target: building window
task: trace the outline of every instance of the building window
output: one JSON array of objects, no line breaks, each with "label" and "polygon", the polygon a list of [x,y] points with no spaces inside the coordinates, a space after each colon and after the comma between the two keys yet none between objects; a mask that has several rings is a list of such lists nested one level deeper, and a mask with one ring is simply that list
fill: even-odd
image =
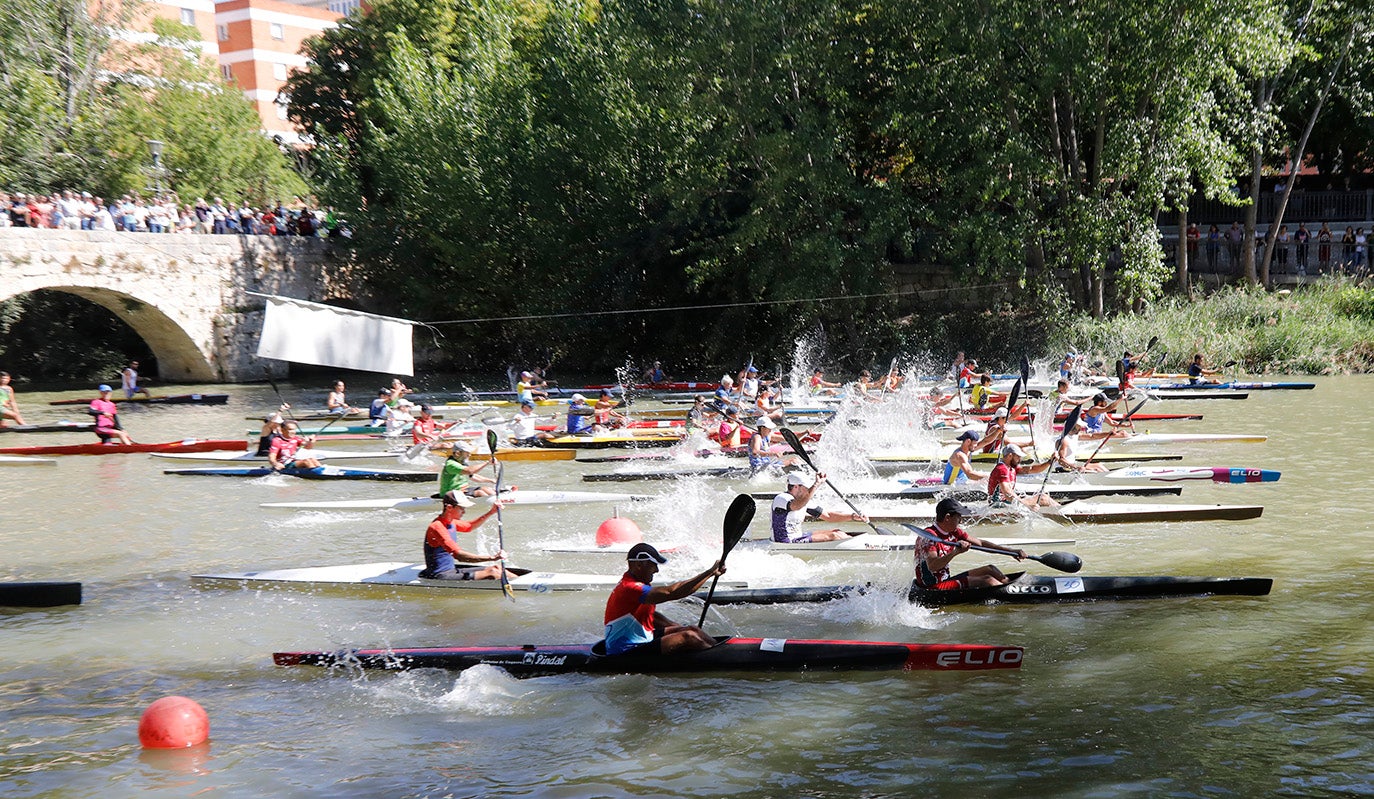
[{"label": "building window", "polygon": [[280,63],[273,63],[273,79],[280,81],[285,81],[287,78],[287,65]]},{"label": "building window", "polygon": [[222,64],[220,67],[222,78],[226,81],[232,81],[233,77],[232,66],[229,64]]},{"label": "building window", "polygon": [[194,27],[196,23],[195,12],[193,9],[183,8],[180,11],[180,19],[182,24]]},{"label": "building window", "polygon": [[360,8],[360,0],[329,0],[328,4],[328,9],[333,12],[342,16],[347,16]]},{"label": "building window", "polygon": [[279,120],[288,120],[288,107],[286,103],[282,102],[275,103],[276,111],[276,115]]},{"label": "building window", "polygon": [[270,35],[272,39],[279,40],[284,40],[284,30],[281,23],[270,23]]},{"label": "building window", "polygon": [[216,25],[218,41],[223,42],[228,40],[229,36],[227,25]]}]

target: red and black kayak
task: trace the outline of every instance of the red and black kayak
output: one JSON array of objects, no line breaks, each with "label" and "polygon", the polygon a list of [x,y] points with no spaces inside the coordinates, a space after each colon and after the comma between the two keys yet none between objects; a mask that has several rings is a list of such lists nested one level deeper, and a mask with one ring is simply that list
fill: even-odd
[{"label": "red and black kayak", "polygon": [[605,656],[602,641],[592,645],[530,645],[516,646],[407,648],[273,653],[276,665],[354,666],[363,668],[400,670],[426,668],[462,670],[481,665],[497,666],[520,678],[576,673],[615,674],[640,673],[763,672],[869,670],[906,670],[960,671],[1020,668],[1024,649],[1018,646],[901,643],[764,638],[718,637],[715,647],[692,653],[667,656],[652,653]]},{"label": "red and black kayak", "polygon": [[[1011,582],[997,587],[949,590],[922,589],[913,584],[907,596],[911,602],[927,606],[994,603],[1037,604],[1087,601],[1223,595],[1242,596],[1266,596],[1272,590],[1272,579],[1242,577],[1132,576],[1031,575],[1024,572],[1007,574]],[[867,593],[874,589],[869,586],[822,586],[812,587],[716,590],[712,600],[716,604],[780,604],[824,602]]]},{"label": "red and black kayak", "polygon": [[[138,396],[131,398],[110,398],[117,403],[142,404],[189,404],[222,405],[227,403],[229,394],[194,394],[155,396],[150,397]],[[49,405],[89,405],[92,399],[68,399],[64,400],[49,401]]]},{"label": "red and black kayak", "polygon": [[202,452],[228,450],[247,450],[246,444],[243,439],[215,440],[183,439],[185,440],[159,443],[113,444],[91,443],[81,444],[0,448],[0,454],[23,455],[103,455],[129,453],[171,452]]},{"label": "red and black kayak", "polygon": [[[1195,421],[1203,419],[1203,414],[1165,413],[1137,413],[1131,416],[1131,420],[1135,422],[1164,421]],[[992,421],[995,417],[991,414],[972,414],[968,415],[970,419],[986,422]],[[1055,422],[1061,424],[1067,419],[1068,411],[1056,414]],[[1022,421],[1026,420],[1027,414],[1023,409],[1016,414],[1015,420]],[[1115,421],[1124,421],[1124,414],[1109,414],[1109,418]]]}]

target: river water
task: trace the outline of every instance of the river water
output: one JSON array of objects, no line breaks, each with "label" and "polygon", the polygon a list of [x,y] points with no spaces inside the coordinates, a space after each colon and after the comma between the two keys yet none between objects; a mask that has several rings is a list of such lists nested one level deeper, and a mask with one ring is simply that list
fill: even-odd
[{"label": "river water", "polygon": [[[430,490],[428,485],[177,477],[160,473],[170,463],[144,455],[63,458],[56,467],[0,467],[0,578],[75,579],[85,583],[84,605],[50,610],[1,610],[0,797],[802,796],[977,796],[1010,791],[1034,797],[1374,795],[1374,703],[1370,513],[1374,510],[1374,478],[1360,460],[1374,440],[1369,377],[1322,378],[1311,392],[1255,392],[1248,401],[1161,402],[1147,410],[1198,410],[1204,422],[1155,423],[1154,432],[1264,432],[1267,444],[1189,445],[1185,463],[1282,469],[1277,485],[1189,486],[1175,502],[1264,504],[1263,518],[1241,522],[985,529],[986,534],[1072,536],[1087,573],[1271,576],[1272,596],[927,610],[900,599],[911,556],[813,561],[741,551],[731,556],[729,577],[770,585],[872,581],[893,589],[821,606],[729,609],[707,627],[759,636],[1014,644],[1027,649],[1022,670],[994,672],[511,678],[493,670],[355,674],[273,666],[272,651],[350,646],[584,642],[599,637],[605,595],[433,596],[239,589],[192,584],[192,573],[417,559],[428,515],[385,511],[334,515],[263,510],[261,502],[399,496]],[[718,554],[722,513],[736,491],[774,489],[776,480],[586,485],[579,476],[615,465],[508,463],[506,480],[527,488],[626,490],[663,496],[620,508],[656,540],[684,546],[663,573],[672,580],[701,568]],[[509,507],[505,542],[520,566],[618,575],[621,563],[611,555],[554,556],[540,550],[551,544],[588,543],[611,506]],[[235,436],[277,399],[267,387],[204,387],[232,394],[227,407],[130,408],[123,421],[138,441]],[[154,699],[177,693],[197,700],[211,716],[211,743],[183,753],[143,753],[136,732],[140,714]],[[20,395],[31,421],[62,418],[42,394]],[[298,408],[323,402],[323,386],[283,387]],[[86,441],[86,435],[4,436],[5,445]],[[852,442],[904,434],[876,426],[847,433]],[[479,529],[475,548],[495,548],[495,525]],[[766,509],[761,508],[751,534],[766,536]],[[838,440],[818,456],[842,461]]]}]

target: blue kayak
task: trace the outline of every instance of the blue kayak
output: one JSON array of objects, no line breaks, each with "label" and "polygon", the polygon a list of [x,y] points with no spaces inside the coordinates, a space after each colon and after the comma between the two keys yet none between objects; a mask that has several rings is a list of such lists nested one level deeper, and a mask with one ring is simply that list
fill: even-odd
[{"label": "blue kayak", "polygon": [[[350,468],[331,466],[320,466],[312,469],[289,467],[276,474],[315,480],[368,480],[422,482],[437,481],[438,473],[406,470]],[[269,467],[207,467],[163,470],[165,474],[200,476],[254,477],[262,477],[275,474]]]}]

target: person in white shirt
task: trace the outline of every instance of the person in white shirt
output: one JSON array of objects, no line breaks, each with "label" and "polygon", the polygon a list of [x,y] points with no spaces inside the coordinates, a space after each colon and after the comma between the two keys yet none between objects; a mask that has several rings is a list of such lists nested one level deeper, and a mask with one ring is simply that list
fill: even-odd
[{"label": "person in white shirt", "polygon": [[539,431],[536,426],[536,422],[542,418],[535,415],[533,401],[523,401],[519,412],[515,414],[509,423],[509,436],[511,444],[515,446],[541,446],[544,441],[554,436],[546,431]]}]

